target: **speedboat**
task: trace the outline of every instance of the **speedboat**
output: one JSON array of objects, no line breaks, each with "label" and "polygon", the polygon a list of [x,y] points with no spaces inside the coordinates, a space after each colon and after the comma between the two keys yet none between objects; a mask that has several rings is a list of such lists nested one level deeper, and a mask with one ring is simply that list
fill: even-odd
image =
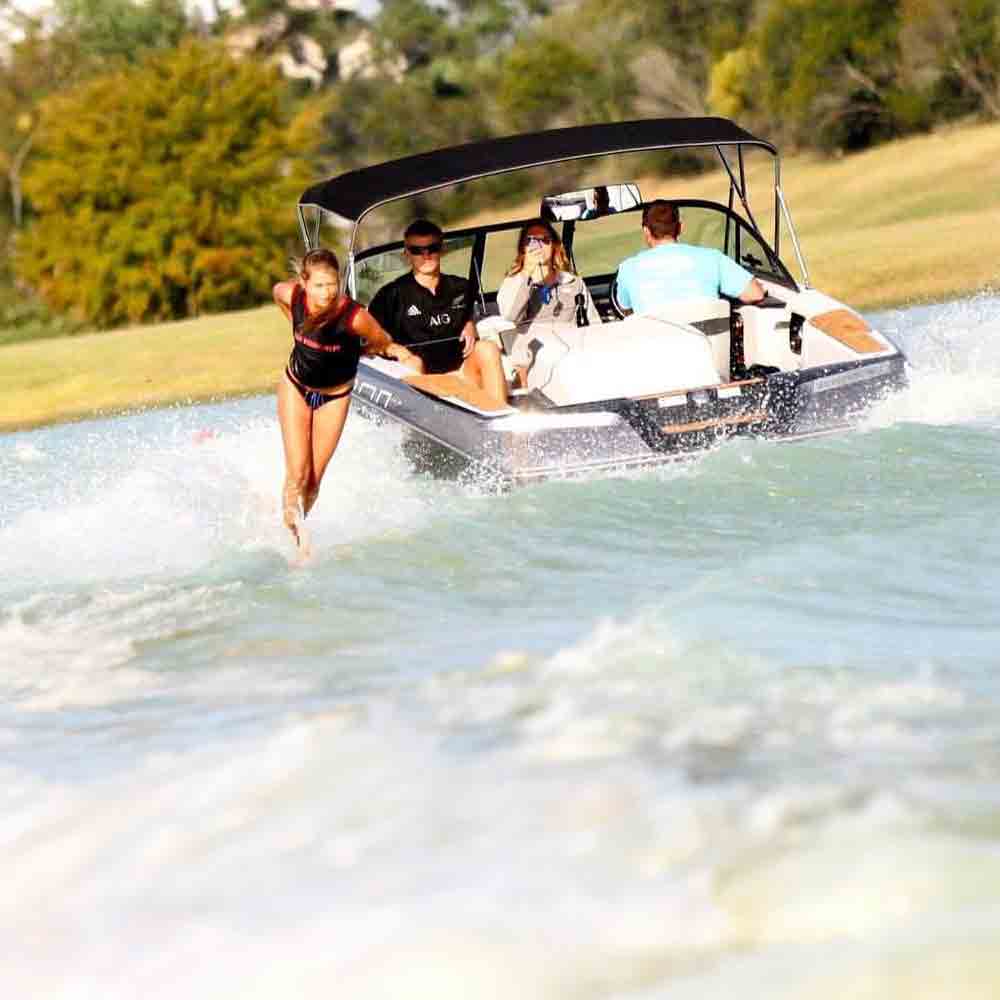
[{"label": "speedboat", "polygon": [[[394,360],[364,358],[353,391],[355,405],[368,417],[403,425],[409,453],[427,469],[450,473],[470,468],[512,483],[675,461],[737,434],[792,440],[845,428],[880,398],[906,384],[906,360],[899,348],[853,309],[812,287],[781,183],[780,157],[775,146],[723,118],[674,118],[563,128],[460,145],[351,171],[313,185],[299,198],[298,219],[307,250],[349,239],[345,269],[348,294],[367,305],[380,286],[405,271],[401,238],[385,241],[385,225],[366,246],[361,225],[387,209],[399,230],[400,209],[408,198],[425,208],[432,193],[513,172],[525,178],[524,199],[541,197],[538,212],[554,222],[575,271],[584,278],[604,323],[539,332],[527,386],[511,387],[507,403],[500,406],[458,376],[417,375]],[[626,315],[616,296],[618,263],[642,249],[641,214],[648,184],[621,180],[622,163],[633,153],[648,172],[651,153],[665,158],[653,184],[667,184],[679,150],[715,162],[725,200],[674,198],[683,222],[681,242],[717,248],[752,273],[768,294],[752,306],[727,298],[684,300],[655,315]],[[528,218],[508,213],[446,231],[442,271],[467,276],[473,290],[478,334],[494,339],[508,356],[518,330],[498,315],[497,290],[514,256],[517,233]],[[601,177],[606,213],[594,212],[596,188],[551,192],[539,184],[574,160],[589,175],[614,169],[616,177]],[[751,209],[749,177],[763,174],[771,191],[763,212],[771,216],[768,240]],[[788,235],[796,276],[780,257],[781,235]]]}]

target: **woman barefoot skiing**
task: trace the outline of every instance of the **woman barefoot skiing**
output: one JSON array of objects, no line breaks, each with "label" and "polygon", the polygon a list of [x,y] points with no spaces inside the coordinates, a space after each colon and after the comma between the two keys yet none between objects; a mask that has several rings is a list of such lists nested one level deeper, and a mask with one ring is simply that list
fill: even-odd
[{"label": "woman barefoot skiing", "polygon": [[326,468],[339,442],[348,412],[357,366],[362,353],[383,355],[413,365],[414,355],[393,341],[362,305],[341,294],[339,265],[336,255],[326,248],[309,251],[298,266],[298,279],[277,283],[272,291],[275,301],[292,324],[294,342],[289,361],[277,388],[278,410],[284,448],[285,474],[283,493],[283,519],[303,554],[307,546],[302,523],[315,503]]}]

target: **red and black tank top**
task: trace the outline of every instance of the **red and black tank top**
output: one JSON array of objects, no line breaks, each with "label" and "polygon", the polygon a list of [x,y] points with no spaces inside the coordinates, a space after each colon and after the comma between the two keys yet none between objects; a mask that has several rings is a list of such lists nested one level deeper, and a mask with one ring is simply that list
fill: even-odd
[{"label": "red and black tank top", "polygon": [[294,343],[288,366],[293,377],[308,388],[321,389],[340,385],[354,378],[363,348],[362,338],[351,330],[351,324],[361,305],[345,296],[340,307],[322,326],[305,333],[303,329],[307,317],[305,291],[297,284],[292,292],[291,308]]}]

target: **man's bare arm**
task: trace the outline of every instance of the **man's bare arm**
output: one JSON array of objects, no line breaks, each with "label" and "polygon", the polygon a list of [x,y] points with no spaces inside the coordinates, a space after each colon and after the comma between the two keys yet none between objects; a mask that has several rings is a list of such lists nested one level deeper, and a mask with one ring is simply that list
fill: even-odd
[{"label": "man's bare arm", "polygon": [[756,278],[752,278],[739,297],[740,301],[749,304],[759,302],[766,297],[767,293],[765,289],[762,285]]}]

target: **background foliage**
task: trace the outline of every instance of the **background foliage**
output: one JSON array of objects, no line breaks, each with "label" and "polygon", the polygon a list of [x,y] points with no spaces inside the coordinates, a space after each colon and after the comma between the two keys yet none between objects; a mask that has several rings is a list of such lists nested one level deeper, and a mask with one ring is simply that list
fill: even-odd
[{"label": "background foliage", "polygon": [[267,294],[272,275],[283,266],[289,250],[288,208],[306,182],[305,155],[312,130],[308,114],[300,113],[293,122],[283,105],[284,88],[276,71],[255,61],[233,61],[215,44],[191,42],[92,80],[78,89],[52,97],[43,108],[38,155],[25,185],[38,216],[19,244],[19,273],[56,308],[104,325],[238,308]]},{"label": "background foliage", "polygon": [[[270,282],[286,273],[287,250],[295,238],[293,202],[305,182],[352,167],[490,135],[620,118],[718,113],[730,116],[785,146],[846,153],[959,118],[1000,119],[1000,4],[995,0],[384,0],[369,19],[332,0],[250,0],[207,21],[175,0],[55,0],[55,14],[44,22],[0,0],[0,24],[14,40],[0,51],[0,223],[0,327],[42,328],[48,315],[55,333],[76,322],[109,325],[253,305],[267,295]],[[437,209],[452,214],[468,209],[461,192]],[[510,187],[500,180],[492,193],[501,198]]]}]

